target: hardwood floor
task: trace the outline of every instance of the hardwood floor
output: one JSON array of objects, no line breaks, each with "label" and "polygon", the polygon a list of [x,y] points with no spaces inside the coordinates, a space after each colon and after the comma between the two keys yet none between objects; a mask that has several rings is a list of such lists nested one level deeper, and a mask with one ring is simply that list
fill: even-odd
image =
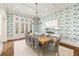
[{"label": "hardwood floor", "polygon": [[13,56],[14,54],[14,42],[13,41],[9,41],[4,43],[3,51],[1,55],[2,56]]},{"label": "hardwood floor", "polygon": [[[22,39],[22,40],[14,40],[14,41],[9,41],[4,43],[3,51],[2,53],[1,56],[18,56],[18,55],[21,55],[22,56],[23,55],[24,56],[25,55],[25,56],[32,56],[33,55],[33,56],[37,56],[37,53],[31,49],[30,49],[31,47],[28,46],[28,45],[25,44],[25,40]],[[23,46],[18,45],[18,43],[21,43]],[[24,47],[19,50],[18,50],[19,49],[19,46],[21,47]],[[40,55],[44,55],[42,54],[42,51],[40,51]],[[17,45],[14,47],[14,42]],[[14,55],[14,51],[15,51],[15,55]],[[14,50],[14,48],[17,50]],[[50,55],[50,54],[47,54],[47,55]],[[27,53],[29,53],[27,54]],[[22,43],[23,43],[23,44]],[[18,47],[17,46],[18,46]],[[26,49],[27,49],[27,50]],[[19,52],[18,51],[19,51]],[[21,51],[21,52],[20,52]],[[19,54],[20,53],[20,54]],[[54,54],[53,55],[54,55]]]},{"label": "hardwood floor", "polygon": [[3,51],[1,55],[2,56],[14,56],[14,41],[24,40],[24,38],[22,38],[18,39],[9,41],[3,43]]},{"label": "hardwood floor", "polygon": [[[32,49],[31,49],[27,46],[27,44],[25,44],[25,39],[20,39],[20,40],[12,40],[12,41],[9,41],[4,43],[3,51],[2,53],[1,56],[16,56],[16,55],[26,55],[27,57],[28,55],[33,55],[35,52],[32,52]],[[72,53],[75,53],[76,56],[79,56],[79,50],[76,51]],[[70,48],[70,46],[65,46],[65,45],[62,45],[60,44],[61,46],[64,46],[68,48]],[[62,51],[60,51],[60,55],[62,55]],[[59,49],[62,50],[62,48]],[[28,52],[30,52],[29,54]],[[20,49],[18,50],[18,49]],[[14,54],[14,53],[16,53]],[[32,53],[34,53],[32,54]],[[15,41],[16,41],[16,42]],[[15,49],[14,49],[15,48]],[[21,49],[20,48],[21,48]],[[27,49],[27,50],[26,50]],[[15,51],[15,52],[14,52]],[[27,54],[28,53],[28,54]],[[36,55],[36,54],[35,54]]]},{"label": "hardwood floor", "polygon": [[15,41],[24,40],[24,38],[22,38],[18,39],[9,41],[3,43],[3,51],[1,55],[2,56],[14,56],[14,43]]}]

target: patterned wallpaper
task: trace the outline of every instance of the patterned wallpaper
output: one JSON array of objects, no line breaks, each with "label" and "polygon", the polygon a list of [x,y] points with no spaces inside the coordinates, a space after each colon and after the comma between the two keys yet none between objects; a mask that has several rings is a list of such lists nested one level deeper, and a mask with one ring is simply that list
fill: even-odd
[{"label": "patterned wallpaper", "polygon": [[7,35],[8,37],[13,35],[13,14],[11,13],[7,13]]},{"label": "patterned wallpaper", "polygon": [[63,38],[66,40],[79,41],[79,4],[77,3],[74,4],[72,4],[68,6],[63,8],[56,12],[54,12],[51,14],[41,18],[41,20],[45,21],[52,20],[50,21],[54,20],[58,20],[58,26],[60,29],[61,30],[57,32],[60,34],[62,33],[63,34]]},{"label": "patterned wallpaper", "polygon": [[[26,26],[28,20],[27,17],[24,16],[19,16],[19,15],[17,15],[10,12],[7,12],[7,36],[9,38],[9,37],[13,37],[13,35],[15,35],[18,34],[19,35],[19,34],[23,34],[25,31],[26,30],[26,27],[23,27]],[[16,26],[16,23],[18,24],[18,26]],[[14,29],[17,27],[17,30]],[[16,31],[18,32],[16,33]],[[15,26],[16,26],[16,27]]]}]

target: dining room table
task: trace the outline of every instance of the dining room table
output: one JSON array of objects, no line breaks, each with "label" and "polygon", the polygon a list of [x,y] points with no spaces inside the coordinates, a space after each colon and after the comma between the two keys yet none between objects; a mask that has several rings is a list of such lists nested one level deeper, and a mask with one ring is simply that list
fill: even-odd
[{"label": "dining room table", "polygon": [[42,36],[41,37],[40,36],[38,40],[42,46],[43,45],[44,45],[51,41],[52,39],[46,36]]},{"label": "dining room table", "polygon": [[49,41],[50,42],[52,39],[48,37],[45,35],[42,36],[41,35],[38,39],[39,42],[42,46],[43,54],[44,56],[44,50],[46,47]]}]

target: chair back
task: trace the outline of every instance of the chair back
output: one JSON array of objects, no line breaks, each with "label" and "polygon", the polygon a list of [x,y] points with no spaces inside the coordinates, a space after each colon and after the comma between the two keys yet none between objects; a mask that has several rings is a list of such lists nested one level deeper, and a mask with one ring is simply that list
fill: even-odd
[{"label": "chair back", "polygon": [[27,33],[25,33],[25,38],[28,40],[30,36],[28,35],[30,35],[29,32]]},{"label": "chair back", "polygon": [[49,42],[47,49],[50,51],[58,52],[59,44],[61,39],[57,39],[59,40],[56,40],[56,42],[53,42],[53,40]]},{"label": "chair back", "polygon": [[28,35],[29,34],[25,34],[25,38],[27,39]]},{"label": "chair back", "polygon": [[39,45],[39,42],[37,37],[34,36],[34,43],[36,49]]},{"label": "chair back", "polygon": [[55,47],[56,51],[58,50],[60,41],[62,39],[58,39],[55,43]]},{"label": "chair back", "polygon": [[62,37],[62,34],[61,34],[55,44],[57,48],[59,45],[60,41]]},{"label": "chair back", "polygon": [[31,46],[34,46],[34,37],[35,36],[31,35],[29,37],[29,44],[31,44]]}]

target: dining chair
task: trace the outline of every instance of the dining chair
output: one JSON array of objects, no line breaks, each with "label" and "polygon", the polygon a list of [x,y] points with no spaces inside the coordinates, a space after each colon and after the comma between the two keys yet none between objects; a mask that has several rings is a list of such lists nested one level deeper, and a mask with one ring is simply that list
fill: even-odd
[{"label": "dining chair", "polygon": [[59,50],[58,52],[59,47],[59,43],[61,39],[59,39],[53,44],[52,40],[50,43],[49,43],[47,47],[47,51],[51,53],[55,53],[56,55],[56,52],[59,57]]},{"label": "dining chair", "polygon": [[32,35],[30,35],[30,40],[29,45],[30,43],[31,48],[34,48],[34,36]]},{"label": "dining chair", "polygon": [[30,47],[31,39],[31,35],[27,34],[27,43]]},{"label": "dining chair", "polygon": [[25,37],[27,43],[28,38],[28,34],[26,33],[25,32]]},{"label": "dining chair", "polygon": [[34,38],[34,50],[37,51],[39,57],[39,53],[41,49],[41,45],[40,45],[37,37],[35,35]]},{"label": "dining chair", "polygon": [[25,36],[26,42],[29,38],[29,34],[30,34],[28,31],[26,34],[25,32]]},{"label": "dining chair", "polygon": [[33,35],[27,34],[25,34],[26,42],[29,46],[29,47],[33,48],[34,44],[33,40],[34,41]]}]

